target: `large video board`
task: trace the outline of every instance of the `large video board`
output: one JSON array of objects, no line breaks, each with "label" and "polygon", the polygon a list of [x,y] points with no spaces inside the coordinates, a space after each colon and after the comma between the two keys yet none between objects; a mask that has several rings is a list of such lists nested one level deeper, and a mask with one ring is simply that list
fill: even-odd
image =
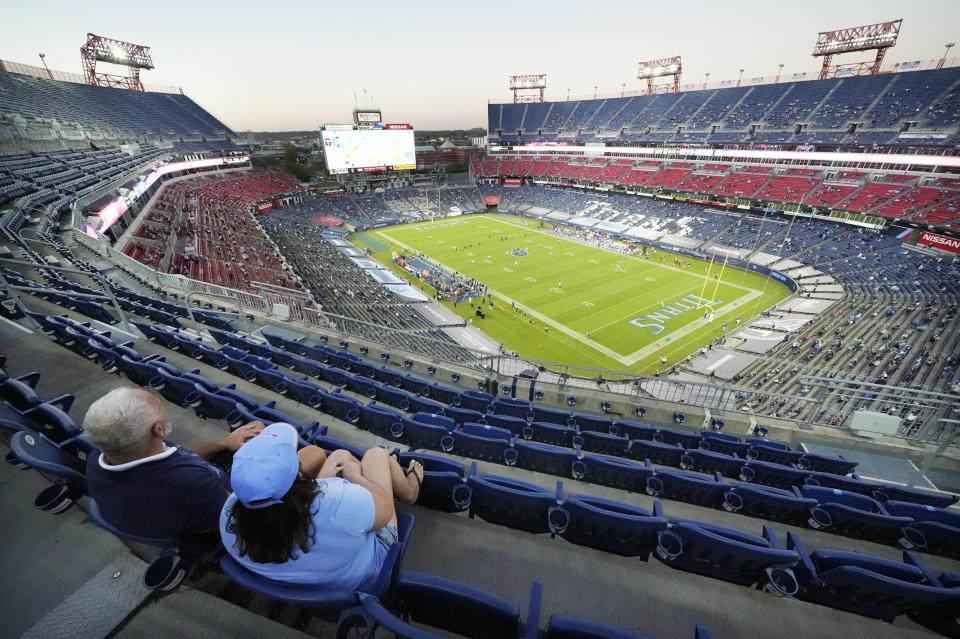
[{"label": "large video board", "polygon": [[337,174],[396,170],[411,170],[416,168],[414,135],[412,129],[391,129],[352,130],[322,130],[322,137],[327,168],[330,173]]}]

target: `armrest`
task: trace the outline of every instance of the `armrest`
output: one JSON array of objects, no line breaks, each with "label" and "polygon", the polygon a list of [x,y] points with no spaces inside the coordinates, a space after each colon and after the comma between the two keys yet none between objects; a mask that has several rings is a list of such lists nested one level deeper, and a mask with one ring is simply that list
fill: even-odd
[{"label": "armrest", "polygon": [[658,517],[664,518],[665,517],[662,505],[660,501],[655,499],[653,502],[653,516]]},{"label": "armrest", "polygon": [[561,504],[563,500],[563,484],[561,480],[557,480],[556,485],[555,497],[558,504]]},{"label": "armrest", "polygon": [[541,613],[542,597],[542,581],[536,580],[532,582],[529,602],[526,616],[524,619],[524,632],[523,639],[538,639],[539,635],[539,621]]},{"label": "armrest", "polygon": [[74,396],[70,394],[64,394],[49,400],[45,403],[53,405],[59,408],[65,413],[69,413],[74,401]]},{"label": "armrest", "polygon": [[795,568],[815,585],[821,585],[822,581],[816,568],[803,544],[797,535],[792,531],[787,533],[787,549],[796,551],[800,557],[800,562]]},{"label": "armrest", "polygon": [[477,462],[472,462],[469,468],[467,473],[467,477],[472,477],[477,475]]},{"label": "armrest", "polygon": [[903,557],[904,563],[915,566],[917,568],[923,573],[926,580],[930,586],[937,587],[943,587],[939,580],[920,558],[916,553],[909,551],[903,551]]},{"label": "armrest", "polygon": [[771,548],[781,550],[784,548],[779,541],[774,530],[768,525],[764,525],[762,532],[763,537],[767,540]]}]

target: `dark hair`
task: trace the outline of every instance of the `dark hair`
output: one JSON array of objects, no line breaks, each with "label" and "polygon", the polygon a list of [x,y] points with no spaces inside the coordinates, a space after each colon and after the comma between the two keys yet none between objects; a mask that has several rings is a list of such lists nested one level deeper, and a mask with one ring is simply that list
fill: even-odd
[{"label": "dark hair", "polygon": [[293,558],[295,546],[305,553],[312,542],[315,531],[313,527],[311,505],[321,490],[315,481],[298,477],[283,498],[281,503],[259,509],[249,509],[239,501],[235,502],[230,511],[226,524],[226,530],[236,536],[236,546],[241,556],[248,556],[253,561],[259,563],[283,563]]}]

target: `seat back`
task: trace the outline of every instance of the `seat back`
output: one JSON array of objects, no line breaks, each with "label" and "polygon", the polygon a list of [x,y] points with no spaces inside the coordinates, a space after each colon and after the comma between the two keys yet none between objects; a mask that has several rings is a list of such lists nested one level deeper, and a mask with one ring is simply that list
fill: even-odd
[{"label": "seat back", "polygon": [[519,440],[515,443],[517,454],[517,466],[538,472],[564,477],[573,477],[578,479],[583,477],[582,465],[576,453],[569,449],[551,445]]},{"label": "seat back", "polygon": [[490,475],[476,475],[473,469],[468,475],[468,484],[472,490],[472,497],[469,513],[471,517],[478,517],[492,523],[533,533],[557,532],[550,524],[550,510],[558,505],[562,489],[562,483],[557,481],[557,492],[553,493],[536,485],[507,478]]},{"label": "seat back", "polygon": [[659,442],[635,439],[631,441],[627,453],[629,457],[639,460],[649,459],[653,463],[670,466],[679,466],[681,457],[684,451],[680,446]]},{"label": "seat back", "polygon": [[[250,571],[241,565],[225,552],[220,558],[221,569],[230,579],[247,590],[274,600],[302,607],[327,620],[336,621],[341,611],[357,605],[359,599],[354,591],[334,591],[322,588],[286,584],[265,578]],[[394,581],[413,527],[413,516],[407,513],[398,513],[398,541],[390,548],[382,566],[367,594],[381,598]]]},{"label": "seat back", "polygon": [[657,532],[667,529],[667,521],[663,515],[659,502],[654,501],[654,512],[625,503],[584,495],[569,495],[561,507],[568,514],[568,524],[561,536],[572,543],[591,547],[623,556],[634,556],[646,559],[657,544]]},{"label": "seat back", "polygon": [[678,470],[666,469],[657,469],[647,482],[646,493],[655,496],[663,496],[669,498],[712,507],[719,507],[724,499],[724,491],[730,486],[719,478],[714,478]]},{"label": "seat back", "polygon": [[647,480],[653,473],[652,467],[645,462],[641,463],[621,458],[597,455],[585,455],[581,460],[584,467],[584,473],[583,480],[589,482],[635,492],[644,492]]},{"label": "seat back", "polygon": [[590,430],[582,430],[581,426],[580,436],[581,446],[582,450],[617,456],[625,456],[630,443],[630,441],[627,437],[609,434],[606,432],[602,432]]},{"label": "seat back", "polygon": [[67,452],[56,443],[40,433],[25,430],[14,433],[10,441],[10,448],[17,459],[28,466],[52,475],[74,486],[84,494],[88,492],[87,483],[85,475],[85,462],[78,457]]}]

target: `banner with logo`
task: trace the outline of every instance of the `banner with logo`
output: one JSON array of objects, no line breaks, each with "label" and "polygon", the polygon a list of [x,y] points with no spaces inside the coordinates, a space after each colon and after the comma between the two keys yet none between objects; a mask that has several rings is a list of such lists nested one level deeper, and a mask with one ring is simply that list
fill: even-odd
[{"label": "banner with logo", "polygon": [[953,253],[960,253],[960,239],[950,237],[927,232],[923,232],[918,240],[919,244],[926,245]]}]

